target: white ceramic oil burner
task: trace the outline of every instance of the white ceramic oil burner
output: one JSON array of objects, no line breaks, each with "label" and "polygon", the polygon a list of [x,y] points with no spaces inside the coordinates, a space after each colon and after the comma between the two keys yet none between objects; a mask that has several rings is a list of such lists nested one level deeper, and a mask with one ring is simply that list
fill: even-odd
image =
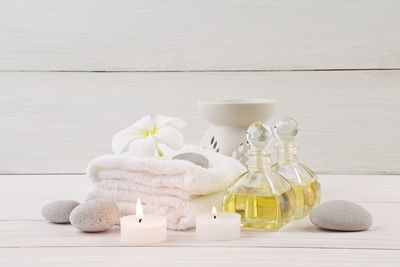
[{"label": "white ceramic oil burner", "polygon": [[[219,99],[199,100],[198,103],[201,113],[208,121],[211,124],[201,140],[200,144],[201,146],[229,156],[233,156],[239,159],[242,157],[237,155],[238,149],[246,144],[246,131],[250,124],[256,121],[266,122],[274,115],[276,108],[276,101],[272,99],[253,99],[241,98],[239,99]],[[242,148],[239,153],[244,152]]]}]

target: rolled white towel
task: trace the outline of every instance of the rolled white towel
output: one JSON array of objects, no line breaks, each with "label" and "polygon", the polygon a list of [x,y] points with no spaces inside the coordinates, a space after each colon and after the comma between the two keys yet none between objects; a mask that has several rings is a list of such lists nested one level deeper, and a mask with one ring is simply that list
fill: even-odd
[{"label": "rolled white towel", "polygon": [[[137,198],[141,198],[144,205],[144,212],[163,215],[167,216],[168,229],[181,230],[192,228],[195,224],[194,218],[196,213],[209,210],[213,206],[220,207],[223,192],[235,178],[246,170],[237,160],[193,145],[187,145],[178,151],[167,151],[164,159],[144,158],[135,158],[118,155],[107,155],[94,159],[89,165],[87,173],[93,182],[86,195],[86,200],[104,198],[112,200],[120,206],[122,215],[135,213],[135,203]],[[183,160],[170,160],[174,155],[186,152],[192,152],[204,155],[209,161],[209,168],[204,168]]]}]

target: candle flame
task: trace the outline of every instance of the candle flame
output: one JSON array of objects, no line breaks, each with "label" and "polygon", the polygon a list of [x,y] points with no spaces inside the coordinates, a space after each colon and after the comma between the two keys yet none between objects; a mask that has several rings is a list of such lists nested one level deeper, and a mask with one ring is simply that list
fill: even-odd
[{"label": "candle flame", "polygon": [[215,207],[216,206],[212,207],[212,214],[215,220],[216,218],[217,212]]},{"label": "candle flame", "polygon": [[136,217],[139,221],[140,222],[142,221],[143,217],[143,209],[142,204],[140,199],[138,197],[136,205]]}]

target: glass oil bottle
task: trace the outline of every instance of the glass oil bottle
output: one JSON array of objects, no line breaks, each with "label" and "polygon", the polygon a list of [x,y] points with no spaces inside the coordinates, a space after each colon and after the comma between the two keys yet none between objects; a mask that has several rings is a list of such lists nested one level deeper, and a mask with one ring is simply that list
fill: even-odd
[{"label": "glass oil bottle", "polygon": [[289,181],[271,169],[271,156],[267,147],[272,139],[272,132],[268,126],[260,122],[251,124],[247,131],[247,137],[250,147],[248,154],[248,169],[245,173],[238,177],[226,191],[223,200],[223,207],[224,211],[235,212],[241,214],[241,224],[243,228],[273,231],[277,230],[294,219],[295,194]]},{"label": "glass oil bottle", "polygon": [[274,128],[278,141],[276,145],[275,145],[277,153],[277,163],[274,164],[272,168],[287,179],[291,184],[296,196],[295,207],[295,218],[300,219],[310,214],[314,207],[318,206],[320,204],[321,192],[321,187],[316,174],[307,167],[297,161],[297,146],[295,139],[298,133],[297,121],[292,118],[282,118],[277,123]]}]

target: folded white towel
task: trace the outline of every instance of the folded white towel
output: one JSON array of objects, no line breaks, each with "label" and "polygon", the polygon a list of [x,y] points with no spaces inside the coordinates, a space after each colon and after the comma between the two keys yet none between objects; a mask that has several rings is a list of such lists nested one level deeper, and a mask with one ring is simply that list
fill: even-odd
[{"label": "folded white towel", "polygon": [[[184,230],[195,226],[195,214],[199,212],[210,211],[212,206],[221,207],[223,192],[237,176],[244,172],[245,168],[235,159],[192,145],[185,145],[180,151],[165,151],[165,159],[143,158],[135,158],[118,155],[107,155],[96,158],[89,164],[88,175],[93,182],[86,195],[86,200],[103,198],[112,200],[120,206],[122,216],[135,213],[136,198],[140,198],[144,204],[144,212],[167,216],[168,229]],[[174,155],[186,152],[192,152],[201,154],[208,158],[210,164],[208,169],[196,165],[190,162],[182,160],[170,160]]]}]

